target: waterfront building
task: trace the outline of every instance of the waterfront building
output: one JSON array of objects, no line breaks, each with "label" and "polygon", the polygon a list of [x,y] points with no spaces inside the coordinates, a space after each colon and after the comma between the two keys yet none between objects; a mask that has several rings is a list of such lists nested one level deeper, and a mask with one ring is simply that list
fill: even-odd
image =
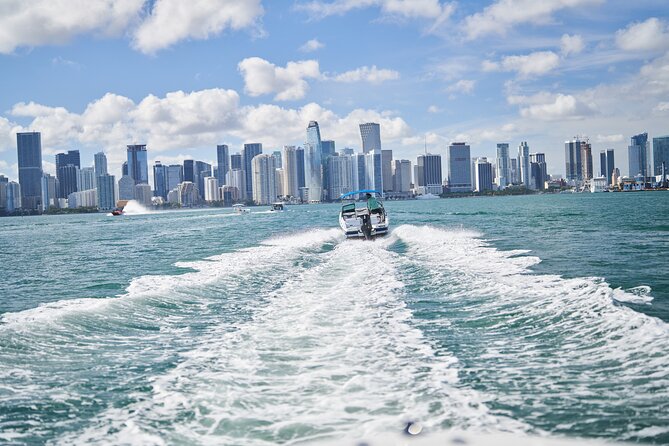
[{"label": "waterfront building", "polygon": [[252,163],[252,159],[256,156],[262,154],[262,143],[247,143],[249,144],[244,144],[242,153],[243,169],[245,173],[245,197],[253,197],[253,186]]},{"label": "waterfront building", "polygon": [[373,123],[368,123],[359,124],[362,143],[363,154],[372,153],[381,153],[380,125],[377,123]]},{"label": "waterfront building", "polygon": [[455,142],[448,146],[448,178],[449,190],[452,192],[472,192],[470,153],[470,146],[463,142]]},{"label": "waterfront building", "polygon": [[276,200],[276,170],[274,157],[268,154],[261,154],[254,157],[252,163],[252,193],[253,201],[259,205],[267,205]]},{"label": "waterfront building", "polygon": [[229,149],[228,145],[222,144],[217,146],[217,170],[214,176],[215,176],[221,186],[225,184],[227,172],[230,170],[230,160]]},{"label": "waterfront building", "polygon": [[49,174],[43,174],[41,182],[41,210],[46,212],[49,208],[58,206],[58,182],[57,178]]},{"label": "waterfront building", "polygon": [[331,140],[322,140],[321,143],[322,152],[321,153],[322,159],[327,160],[327,157],[336,155],[336,150],[335,141]]},{"label": "waterfront building", "polygon": [[183,166],[178,164],[168,165],[166,171],[166,188],[168,192],[175,189],[178,185],[180,183],[184,180],[183,175]]},{"label": "waterfront building", "polygon": [[135,199],[135,182],[133,178],[128,175],[125,175],[120,178],[118,182],[119,200],[131,200]]},{"label": "waterfront building", "polygon": [[208,202],[220,201],[219,190],[219,186],[218,179],[214,177],[204,177],[204,200]]},{"label": "waterfront building", "polygon": [[410,191],[411,187],[411,174],[412,168],[410,160],[394,160],[393,179],[393,192],[406,193]]},{"label": "waterfront building", "polygon": [[[283,196],[284,180],[284,170],[281,168],[276,168],[275,171],[275,182],[276,186],[275,197],[279,197]],[[275,158],[275,164],[276,162],[276,156]]]},{"label": "waterfront building", "polygon": [[317,121],[310,121],[307,127],[305,149],[305,187],[309,187],[309,202],[321,201],[322,197],[323,176],[322,175],[322,160],[321,156],[322,152],[321,139],[319,127]]},{"label": "waterfront building", "polygon": [[78,170],[77,175],[77,190],[79,191],[95,189],[95,172],[94,167],[86,167]]},{"label": "waterfront building", "polygon": [[417,159],[417,165],[419,168],[419,172],[422,173],[422,193],[427,194],[441,195],[443,192],[443,187],[442,164],[441,155],[427,154],[423,155],[419,155]]},{"label": "waterfront building", "polygon": [[325,140],[321,142],[321,150],[322,178],[323,195],[325,199],[332,200],[337,198],[328,190],[328,186],[330,183],[328,175],[329,175],[328,164],[328,158],[332,156],[337,156],[335,144],[335,141],[331,140]]},{"label": "waterfront building", "polygon": [[384,192],[388,191],[392,191],[393,187],[393,182],[392,165],[393,155],[392,150],[386,149],[381,150],[382,158],[382,173],[384,189]]},{"label": "waterfront building", "polygon": [[366,155],[362,154],[356,154],[354,156],[356,160],[355,162],[357,170],[357,175],[358,181],[357,190],[361,190],[371,188],[373,186],[367,183],[366,172],[367,171],[366,166]]},{"label": "waterfront building", "polygon": [[413,168],[414,188],[417,190],[421,189],[420,188],[425,186],[424,181],[423,166],[420,166],[417,164],[413,166]]},{"label": "waterfront building", "polygon": [[168,189],[168,166],[164,165],[159,161],[155,161],[153,168],[154,190],[154,195],[157,197],[162,197],[163,199],[167,199],[167,194],[170,189]]},{"label": "waterfront building", "polygon": [[383,191],[382,158],[381,160],[382,154],[379,152],[369,152],[363,155],[364,159],[365,173],[364,171],[365,187],[371,189],[381,192]]},{"label": "waterfront building", "polygon": [[620,170],[618,168],[614,168],[613,170],[611,183],[609,184],[612,186],[617,186],[621,183],[622,179],[620,174]]},{"label": "waterfront building", "polygon": [[232,168],[228,173],[226,177],[226,183],[227,185],[238,189],[238,198],[235,200],[244,200],[247,198],[245,194],[245,188],[246,182],[245,177],[245,173],[242,169]]},{"label": "waterfront building", "polygon": [[663,163],[665,171],[669,171],[669,136],[662,136],[653,138],[653,172],[655,176],[663,175]]},{"label": "waterfront building", "polygon": [[591,145],[588,140],[586,140],[581,142],[581,153],[582,161],[581,159],[582,171],[582,180],[589,180],[593,178],[594,174],[592,152]]},{"label": "waterfront building", "polygon": [[3,175],[0,175],[0,214],[2,210],[6,210],[7,202],[7,185],[9,181],[8,178]]},{"label": "waterfront building", "polygon": [[541,153],[530,154],[530,171],[531,175],[530,180],[530,188],[536,190],[545,190],[545,182],[548,181],[547,167],[545,159],[545,154]]},{"label": "waterfront building", "polygon": [[298,197],[299,193],[298,178],[298,165],[297,152],[295,146],[284,146],[283,151],[283,189],[281,195],[288,197]]},{"label": "waterfront building", "polygon": [[277,167],[277,169],[283,167],[282,160],[282,152],[277,150],[272,152],[272,155],[275,159],[275,164]]},{"label": "waterfront building", "polygon": [[73,192],[80,190],[78,187],[80,162],[80,154],[79,150],[71,150],[66,153],[55,154],[56,174],[59,184],[58,198],[66,198]]},{"label": "waterfront building", "polygon": [[97,206],[97,193],[96,189],[87,189],[89,190],[76,191],[69,194],[67,198],[68,208],[95,207]]},{"label": "waterfront building", "polygon": [[241,201],[240,191],[237,187],[228,185],[224,185],[226,186],[219,187],[220,193],[221,198],[225,206],[229,206],[236,202]]},{"label": "waterfront building", "polygon": [[517,159],[515,158],[510,158],[510,183],[516,185],[514,184],[519,184],[518,171],[518,166]]},{"label": "waterfront building", "polygon": [[600,151],[600,176],[603,176],[607,178],[607,184],[612,184],[612,176],[615,168],[614,149],[609,149]]},{"label": "waterfront building", "polygon": [[305,187],[305,181],[306,183],[305,174],[305,152],[303,147],[297,147],[296,150],[297,170],[297,174],[298,190]]},{"label": "waterfront building", "polygon": [[108,167],[107,158],[104,152],[99,152],[94,155],[94,159],[95,177],[108,174]]},{"label": "waterfront building", "polygon": [[476,192],[481,192],[489,190],[493,190],[493,171],[492,164],[488,162],[487,157],[476,158],[475,165],[475,188]]},{"label": "waterfront building", "polygon": [[127,158],[128,174],[135,182],[135,184],[139,184],[148,183],[148,162],[146,145],[137,144],[135,145],[127,145]]},{"label": "waterfront building", "polygon": [[642,133],[631,137],[631,143],[628,147],[629,173],[629,177],[634,177],[640,174],[644,179],[650,175],[650,170],[649,163],[650,159],[648,154],[649,150],[648,135],[647,133]]},{"label": "waterfront building", "polygon": [[330,156],[328,160],[328,177],[330,182],[328,186],[331,199],[336,199],[343,194],[353,191],[354,184],[352,175],[354,171],[353,167],[354,161],[354,157],[350,156]]},{"label": "waterfront building", "polygon": [[346,156],[351,156],[355,154],[355,153],[354,149],[347,147],[342,150],[341,155]]},{"label": "waterfront building", "polygon": [[19,182],[9,181],[6,186],[6,210],[10,213],[14,212],[22,207],[22,199],[21,186]]},{"label": "waterfront building", "polygon": [[242,156],[239,152],[235,154],[231,154],[230,157],[230,169],[239,169],[243,170],[243,163]]},{"label": "waterfront building", "polygon": [[204,178],[212,176],[212,166],[206,162],[200,161],[195,161],[194,168],[195,169],[194,176],[195,181],[193,181],[196,186],[198,194],[200,200],[204,199],[204,188],[205,190]]},{"label": "waterfront building", "polygon": [[150,185],[147,183],[143,183],[134,185],[134,192],[135,200],[144,206],[147,207],[151,206],[152,198],[153,194]]},{"label": "waterfront building", "polygon": [[126,160],[124,163],[123,161],[121,168],[122,172],[122,176],[127,176],[128,174],[128,164]]},{"label": "waterfront building", "polygon": [[189,181],[184,181],[177,186],[177,190],[178,204],[182,207],[191,207],[195,205],[198,201],[198,196],[196,188],[194,183]]},{"label": "waterfront building", "polygon": [[501,190],[506,187],[512,183],[510,170],[511,170],[510,162],[509,149],[509,143],[498,143],[497,148],[496,169],[497,173],[496,177],[498,186]]},{"label": "waterfront building", "polygon": [[189,159],[185,159],[183,166],[183,173],[184,181],[190,182],[196,184],[196,177],[195,160]]},{"label": "waterfront building", "polygon": [[520,183],[522,183],[525,187],[529,187],[531,171],[530,170],[529,147],[526,141],[520,143],[518,150],[518,162],[520,178]]},{"label": "waterfront building", "polygon": [[578,137],[576,137],[570,141],[565,141],[565,153],[566,175],[566,180],[572,184],[583,181],[582,151],[581,147],[584,142]]},{"label": "waterfront building", "polygon": [[[43,174],[42,165],[42,159],[41,136],[40,132],[29,132],[25,133],[19,132],[17,135],[17,151],[20,191],[21,197],[19,206],[28,210],[37,210],[41,208],[41,179]],[[17,200],[13,200],[13,205],[16,205]]]},{"label": "waterfront building", "polygon": [[115,175],[103,174],[97,176],[97,190],[98,208],[101,210],[110,210],[116,208]]}]

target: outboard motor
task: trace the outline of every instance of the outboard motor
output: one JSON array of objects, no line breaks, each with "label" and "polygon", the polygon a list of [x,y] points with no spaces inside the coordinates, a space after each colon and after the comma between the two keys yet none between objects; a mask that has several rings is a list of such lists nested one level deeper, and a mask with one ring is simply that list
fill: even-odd
[{"label": "outboard motor", "polygon": [[372,238],[372,228],[371,219],[369,214],[364,214],[366,215],[362,215],[362,222],[361,229],[366,240],[371,240]]}]

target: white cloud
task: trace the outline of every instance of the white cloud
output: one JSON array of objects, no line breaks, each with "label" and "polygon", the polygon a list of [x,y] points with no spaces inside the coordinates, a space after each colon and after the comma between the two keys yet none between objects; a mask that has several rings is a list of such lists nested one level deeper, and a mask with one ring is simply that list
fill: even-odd
[{"label": "white cloud", "polygon": [[259,57],[251,57],[243,60],[238,64],[238,68],[244,78],[246,92],[251,96],[258,96],[266,94],[276,93],[274,99],[278,101],[302,99],[307,93],[309,86],[305,79],[321,77],[318,61],[309,60],[287,63],[286,67],[279,67]]},{"label": "white cloud", "polygon": [[596,142],[601,143],[618,143],[623,141],[625,137],[621,134],[604,135],[598,134],[596,137]]},{"label": "white cloud", "polygon": [[566,56],[572,54],[576,54],[581,53],[584,48],[584,43],[582,37],[579,35],[572,35],[564,34],[561,38],[561,51],[562,55]]},{"label": "white cloud", "polygon": [[219,34],[227,29],[238,30],[257,26],[259,18],[263,15],[264,11],[260,0],[191,0],[187,2],[180,0],[155,0],[151,12],[134,34],[133,47],[145,53],[152,53],[170,46],[184,39],[205,39]]},{"label": "white cloud", "polygon": [[306,42],[300,47],[300,51],[303,52],[311,52],[316,51],[324,47],[325,46],[323,43],[316,39],[311,39]]},{"label": "white cloud", "polygon": [[30,47],[48,44],[62,44],[83,33],[94,32],[110,35],[116,35],[122,32],[132,21],[138,17],[145,0],[89,0],[67,1],[41,0],[4,0],[0,12],[0,53],[10,54],[17,48],[26,46]]},{"label": "white cloud", "polygon": [[556,94],[553,99],[547,102],[530,105],[520,110],[521,116],[525,118],[532,118],[547,121],[556,120],[575,119],[594,114],[594,110],[592,106],[584,103],[572,95]]},{"label": "white cloud", "polygon": [[438,22],[442,22],[448,18],[453,12],[455,7],[454,4],[448,3],[443,4],[438,0],[337,0],[329,2],[318,0],[314,0],[297,4],[296,9],[308,12],[312,18],[319,19],[334,15],[342,15],[352,10],[373,7],[379,7],[384,15],[413,19],[432,19]]},{"label": "white cloud", "polygon": [[485,60],[482,65],[483,71],[505,71],[509,72],[514,71],[522,78],[529,78],[545,74],[558,67],[560,60],[559,56],[555,53],[551,51],[543,51],[527,54],[529,55],[516,55],[503,57],[500,62],[496,62]]},{"label": "white cloud", "polygon": [[543,24],[551,22],[554,13],[567,8],[574,8],[599,3],[603,0],[499,0],[488,6],[481,12],[466,17],[462,25],[466,34],[469,39],[474,39],[485,35],[494,34],[504,35],[508,29],[516,25],[525,23],[538,24]]},{"label": "white cloud", "polygon": [[468,94],[472,92],[475,86],[476,81],[472,80],[462,79],[451,85],[446,88],[446,91],[455,93],[459,93]]},{"label": "white cloud", "polygon": [[627,28],[616,31],[616,43],[618,47],[626,51],[657,51],[669,49],[669,23],[654,17],[640,23],[632,23]]},{"label": "white cloud", "polygon": [[653,109],[654,111],[659,112],[664,112],[669,111],[669,102],[659,102]]},{"label": "white cloud", "polygon": [[362,81],[372,83],[379,83],[390,80],[395,80],[399,78],[399,72],[388,69],[379,69],[374,65],[370,67],[365,66],[339,74],[329,78],[338,82],[358,82]]},{"label": "white cloud", "polygon": [[435,114],[443,112],[442,111],[442,109],[435,105],[430,105],[427,110],[429,114],[430,113]]}]

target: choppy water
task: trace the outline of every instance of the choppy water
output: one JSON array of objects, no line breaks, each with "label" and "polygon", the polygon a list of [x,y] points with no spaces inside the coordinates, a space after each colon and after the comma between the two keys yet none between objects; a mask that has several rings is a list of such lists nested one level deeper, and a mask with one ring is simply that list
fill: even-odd
[{"label": "choppy water", "polygon": [[0,440],[18,443],[251,444],[292,443],[399,431],[407,420],[420,420],[430,433],[453,428],[482,432],[507,432],[669,443],[669,195],[656,193],[485,198],[386,203],[394,226],[391,236],[373,243],[344,240],[336,227],[337,205],[290,207],[287,212],[234,215],[223,209],[167,212],[119,217],[94,215],[0,219]]}]

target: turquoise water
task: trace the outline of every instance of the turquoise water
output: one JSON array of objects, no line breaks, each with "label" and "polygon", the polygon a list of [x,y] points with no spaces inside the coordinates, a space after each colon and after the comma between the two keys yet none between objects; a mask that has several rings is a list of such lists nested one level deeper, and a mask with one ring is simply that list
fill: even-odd
[{"label": "turquoise water", "polygon": [[478,198],[386,203],[393,230],[390,236],[372,243],[343,240],[337,227],[337,205],[297,206],[283,213],[232,214],[229,209],[178,211],[116,217],[81,215],[0,219],[0,439],[16,443],[253,444],[294,443],[401,430],[407,420],[420,420],[429,433],[455,428],[479,432],[507,432],[669,443],[669,237],[669,195],[659,192]]}]

